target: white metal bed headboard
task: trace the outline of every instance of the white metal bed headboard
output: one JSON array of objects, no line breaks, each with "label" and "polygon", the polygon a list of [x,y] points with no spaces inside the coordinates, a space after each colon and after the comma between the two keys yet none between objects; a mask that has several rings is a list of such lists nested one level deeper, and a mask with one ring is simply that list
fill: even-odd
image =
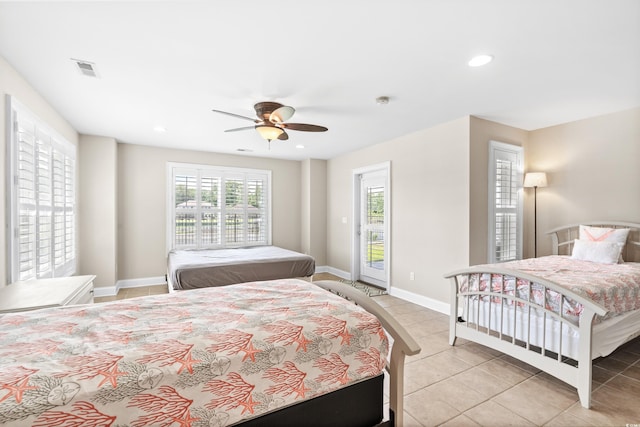
[{"label": "white metal bed headboard", "polygon": [[553,242],[552,250],[554,255],[571,255],[573,247],[574,240],[579,238],[579,226],[582,225],[598,227],[617,228],[629,228],[630,232],[624,249],[622,253],[623,259],[627,262],[640,262],[640,223],[609,221],[596,221],[592,222],[587,222],[559,227],[545,233],[551,235]]}]

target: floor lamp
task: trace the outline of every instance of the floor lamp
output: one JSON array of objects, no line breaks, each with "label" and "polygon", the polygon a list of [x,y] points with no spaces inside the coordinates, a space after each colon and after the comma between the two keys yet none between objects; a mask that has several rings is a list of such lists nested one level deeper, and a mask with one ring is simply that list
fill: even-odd
[{"label": "floor lamp", "polygon": [[546,173],[542,172],[529,172],[531,173],[526,173],[523,186],[527,188],[534,187],[534,257],[537,257],[537,187],[547,187],[547,180]]}]

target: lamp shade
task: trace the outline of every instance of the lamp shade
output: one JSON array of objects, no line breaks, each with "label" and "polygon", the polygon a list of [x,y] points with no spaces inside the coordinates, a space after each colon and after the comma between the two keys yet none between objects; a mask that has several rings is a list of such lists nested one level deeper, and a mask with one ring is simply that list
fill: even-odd
[{"label": "lamp shade", "polygon": [[280,128],[272,125],[260,125],[255,127],[255,128],[262,137],[267,140],[274,140],[278,138],[284,131]]},{"label": "lamp shade", "polygon": [[526,173],[523,186],[526,187],[547,187],[547,180],[546,173],[542,172],[529,172],[531,173]]}]

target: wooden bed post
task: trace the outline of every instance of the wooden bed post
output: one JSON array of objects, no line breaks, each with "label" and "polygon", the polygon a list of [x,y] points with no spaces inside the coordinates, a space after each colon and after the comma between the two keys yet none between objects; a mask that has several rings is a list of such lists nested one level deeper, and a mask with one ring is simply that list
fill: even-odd
[{"label": "wooden bed post", "polygon": [[389,374],[390,382],[389,396],[390,420],[394,426],[403,427],[403,404],[404,390],[403,386],[405,357],[420,353],[421,349],[415,340],[411,337],[403,326],[381,306],[362,292],[342,283],[329,280],[323,280],[312,283],[325,289],[336,292],[357,304],[378,318],[384,329],[393,339],[389,364],[386,368]]},{"label": "wooden bed post", "polygon": [[395,347],[395,344],[391,352],[389,372],[394,372],[394,375],[389,375],[390,379],[390,413],[389,415],[393,426],[403,426],[403,405],[404,389],[403,385],[404,371],[404,354],[401,349]]}]

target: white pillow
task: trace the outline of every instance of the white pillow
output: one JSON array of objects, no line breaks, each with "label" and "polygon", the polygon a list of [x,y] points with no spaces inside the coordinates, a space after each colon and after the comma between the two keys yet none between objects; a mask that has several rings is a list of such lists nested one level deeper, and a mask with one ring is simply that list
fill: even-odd
[{"label": "white pillow", "polygon": [[619,260],[623,245],[615,242],[599,241],[576,240],[575,239],[571,258],[574,259],[606,264],[616,264]]},{"label": "white pillow", "polygon": [[622,257],[622,252],[626,243],[630,229],[627,228],[623,229],[618,229],[603,227],[595,227],[580,225],[579,228],[579,239],[584,241],[599,242],[612,242],[621,244],[621,253],[618,262],[622,263],[624,261]]}]

